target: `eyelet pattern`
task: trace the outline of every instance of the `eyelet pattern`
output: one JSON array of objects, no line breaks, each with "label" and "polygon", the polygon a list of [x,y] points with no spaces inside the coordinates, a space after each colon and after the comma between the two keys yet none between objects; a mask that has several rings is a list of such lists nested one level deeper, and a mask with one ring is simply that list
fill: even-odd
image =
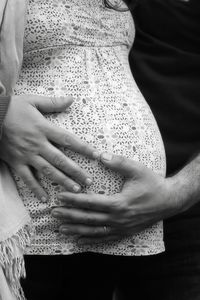
[{"label": "eyelet pattern", "polygon": [[[139,161],[159,174],[165,176],[165,153],[161,137],[155,120],[150,109],[138,88],[131,74],[128,61],[128,55],[134,39],[135,30],[133,21],[129,11],[122,13],[115,10],[105,9],[102,0],[30,0],[28,10],[24,44],[24,60],[19,80],[16,86],[15,94],[29,94],[53,96],[73,95],[76,101],[65,112],[58,114],[49,114],[45,117],[56,125],[71,131],[101,151],[107,151]],[[124,238],[118,241],[92,246],[79,246],[75,236],[63,236],[58,233],[59,222],[50,216],[51,208],[57,205],[56,196],[61,187],[41,175],[41,183],[49,194],[50,200],[48,204],[40,203],[19,177],[15,174],[18,190],[33,219],[37,233],[30,248],[26,250],[28,254],[66,254],[89,251],[111,254],[126,255],[145,255],[158,253],[164,251],[162,222],[158,223],[139,234]],[[123,181],[122,177],[105,168],[99,162],[91,160],[65,149],[61,149],[66,155],[75,161],[92,175],[94,182],[92,186],[84,190],[86,192],[91,191],[101,194],[114,194],[120,191]]]}]

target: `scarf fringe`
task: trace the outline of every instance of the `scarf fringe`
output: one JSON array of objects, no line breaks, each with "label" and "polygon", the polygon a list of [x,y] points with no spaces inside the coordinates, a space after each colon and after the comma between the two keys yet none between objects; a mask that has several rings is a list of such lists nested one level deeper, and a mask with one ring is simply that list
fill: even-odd
[{"label": "scarf fringe", "polygon": [[20,284],[20,278],[25,278],[26,274],[24,261],[23,254],[27,246],[30,245],[31,239],[34,233],[33,227],[31,222],[22,227],[16,234],[4,241],[0,242],[0,263],[3,269],[6,278],[10,287],[11,291],[15,296],[17,300],[25,300],[25,297],[22,288]]}]

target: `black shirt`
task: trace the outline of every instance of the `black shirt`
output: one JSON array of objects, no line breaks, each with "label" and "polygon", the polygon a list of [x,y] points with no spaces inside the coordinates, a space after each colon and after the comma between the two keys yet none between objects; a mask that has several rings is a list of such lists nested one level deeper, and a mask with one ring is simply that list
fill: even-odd
[{"label": "black shirt", "polygon": [[[132,71],[135,79],[139,87],[150,106],[158,123],[164,141],[167,158],[167,175],[171,174],[177,171],[185,165],[196,153],[200,152],[200,0],[138,0],[138,5],[133,12],[136,28],[136,38],[130,56],[130,62]],[[173,230],[179,232],[179,239],[181,236],[180,230],[184,238],[187,230],[189,237],[194,228],[198,230],[199,241],[200,239],[200,203],[189,211],[170,220],[173,224]],[[199,222],[198,226],[195,225]]]}]

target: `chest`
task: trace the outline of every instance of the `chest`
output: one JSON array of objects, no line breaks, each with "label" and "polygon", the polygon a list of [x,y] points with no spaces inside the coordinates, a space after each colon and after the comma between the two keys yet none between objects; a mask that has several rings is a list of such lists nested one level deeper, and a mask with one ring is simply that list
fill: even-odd
[{"label": "chest", "polygon": [[130,12],[120,12],[107,8],[102,0],[29,0],[27,12],[27,23],[25,31],[25,50],[32,50],[43,47],[47,47],[57,45],[69,44],[95,46],[109,46],[118,43],[127,44],[127,46],[131,46],[134,36],[134,24]]}]

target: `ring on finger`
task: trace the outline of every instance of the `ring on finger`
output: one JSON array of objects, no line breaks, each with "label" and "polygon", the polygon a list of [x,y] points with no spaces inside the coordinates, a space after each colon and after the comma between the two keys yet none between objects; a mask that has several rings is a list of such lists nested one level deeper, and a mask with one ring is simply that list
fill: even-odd
[{"label": "ring on finger", "polygon": [[103,226],[104,233],[107,234],[108,229],[107,226]]}]

